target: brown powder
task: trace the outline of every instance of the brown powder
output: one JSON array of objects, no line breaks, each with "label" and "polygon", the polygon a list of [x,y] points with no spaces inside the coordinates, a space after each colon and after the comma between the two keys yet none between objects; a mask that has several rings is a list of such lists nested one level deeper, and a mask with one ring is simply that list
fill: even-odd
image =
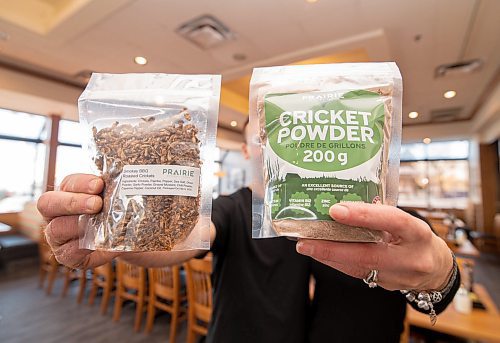
[{"label": "brown powder", "polygon": [[291,219],[287,220],[273,220],[272,224],[274,229],[281,235],[293,237],[303,237],[313,239],[332,240],[336,241],[355,242],[370,242],[379,241],[382,236],[381,232],[358,227],[349,226],[334,221],[302,220],[296,220]]}]

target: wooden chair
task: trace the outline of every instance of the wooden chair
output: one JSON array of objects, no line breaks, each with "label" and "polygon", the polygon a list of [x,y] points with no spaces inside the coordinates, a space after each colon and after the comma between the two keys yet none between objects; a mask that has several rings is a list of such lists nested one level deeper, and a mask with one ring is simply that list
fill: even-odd
[{"label": "wooden chair", "polygon": [[195,343],[196,335],[206,335],[208,330],[208,325],[211,319],[212,309],[212,289],[211,278],[212,264],[210,260],[203,259],[192,259],[184,264],[186,270],[187,282],[188,310],[188,330],[187,343]]},{"label": "wooden chair", "polygon": [[77,298],[77,302],[79,305],[82,301],[85,295],[87,279],[86,270],[74,269],[68,267],[64,267],[64,272],[65,276],[62,294],[63,299],[66,296],[71,282],[78,279],[80,285],[78,294]]},{"label": "wooden chair", "polygon": [[117,267],[117,286],[115,294],[115,304],[113,320],[117,322],[120,318],[124,300],[130,300],[136,303],[136,311],[134,329],[137,333],[140,329],[142,320],[142,316],[146,299],[146,272],[145,268],[129,264],[122,261],[118,260],[116,265]]},{"label": "wooden chair", "polygon": [[100,310],[102,315],[106,314],[112,292],[114,287],[115,281],[115,277],[113,269],[113,265],[110,263],[92,269],[92,284],[91,291],[89,297],[89,304],[93,305],[99,288],[103,288],[103,293]]},{"label": "wooden chair", "polygon": [[156,309],[160,309],[171,314],[169,342],[175,343],[177,328],[179,320],[185,319],[186,310],[181,304],[186,301],[186,296],[181,287],[180,272],[180,266],[171,266],[173,267],[155,268],[148,268],[149,284],[149,297],[147,319],[145,332],[150,333],[153,327]]},{"label": "wooden chair", "polygon": [[409,323],[408,316],[406,316],[403,324],[404,328],[403,331],[400,336],[400,343],[409,343],[410,341],[410,327]]},{"label": "wooden chair", "polygon": [[39,288],[44,288],[45,279],[48,278],[46,293],[47,295],[51,294],[55,280],[57,277],[60,265],[55,258],[48,244],[45,240],[45,237],[42,233],[39,243],[39,257],[40,261],[39,276]]}]

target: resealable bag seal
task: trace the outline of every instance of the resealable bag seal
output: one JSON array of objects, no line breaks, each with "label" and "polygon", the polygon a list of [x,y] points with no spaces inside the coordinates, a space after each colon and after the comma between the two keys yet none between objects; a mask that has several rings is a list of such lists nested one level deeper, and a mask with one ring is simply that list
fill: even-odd
[{"label": "resealable bag seal", "polygon": [[80,121],[84,128],[86,137],[82,145],[96,174],[101,175],[105,184],[102,211],[95,215],[82,215],[79,220],[80,248],[109,251],[157,251],[209,249],[210,239],[209,232],[212,200],[211,171],[213,167],[221,79],[220,75],[185,75],[150,73],[140,74],[104,74],[94,73],[78,102]]},{"label": "resealable bag seal", "polygon": [[342,241],[375,242],[382,240],[383,232],[344,225],[332,220],[328,210],[334,203],[353,202],[379,203],[396,206],[397,202],[399,175],[399,156],[401,136],[402,92],[402,78],[395,63],[348,63],[254,68],[250,86],[250,121],[248,129],[253,168],[252,199],[252,235],[255,239],[282,236]]}]

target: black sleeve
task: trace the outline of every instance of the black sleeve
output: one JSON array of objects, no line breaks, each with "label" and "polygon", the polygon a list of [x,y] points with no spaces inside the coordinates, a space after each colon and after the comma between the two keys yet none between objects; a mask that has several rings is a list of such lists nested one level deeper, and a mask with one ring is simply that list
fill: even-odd
[{"label": "black sleeve", "polygon": [[211,247],[211,251],[215,253],[219,253],[223,252],[228,242],[230,231],[232,217],[231,214],[233,212],[234,204],[230,196],[221,196],[213,201],[212,208],[212,216],[211,220],[216,228],[216,236],[214,241]]}]

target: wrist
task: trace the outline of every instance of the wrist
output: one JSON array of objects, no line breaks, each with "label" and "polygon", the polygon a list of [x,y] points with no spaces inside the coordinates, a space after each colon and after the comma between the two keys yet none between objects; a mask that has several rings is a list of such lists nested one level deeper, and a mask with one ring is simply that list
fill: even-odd
[{"label": "wrist", "polygon": [[450,250],[448,248],[448,250],[445,257],[444,266],[441,273],[439,273],[435,284],[431,286],[430,290],[435,290],[439,291],[445,288],[449,283],[452,276],[454,267],[453,256]]},{"label": "wrist", "polygon": [[451,273],[447,275],[443,284],[434,289],[429,289],[420,291],[410,290],[401,290],[401,293],[405,294],[406,300],[410,303],[416,302],[414,306],[418,307],[418,310],[422,312],[428,313],[431,321],[431,325],[435,325],[437,318],[437,311],[434,306],[448,296],[451,292],[455,293],[457,289],[453,292],[453,289],[459,281],[460,275],[455,255],[449,249],[448,252],[451,257],[452,262]]},{"label": "wrist", "polygon": [[445,288],[448,284],[453,274],[454,266],[454,259],[452,253],[446,244],[441,238],[435,237],[436,243],[436,249],[440,252],[436,261],[437,267],[431,278],[421,289],[429,291],[430,290],[434,290],[439,291]]}]

